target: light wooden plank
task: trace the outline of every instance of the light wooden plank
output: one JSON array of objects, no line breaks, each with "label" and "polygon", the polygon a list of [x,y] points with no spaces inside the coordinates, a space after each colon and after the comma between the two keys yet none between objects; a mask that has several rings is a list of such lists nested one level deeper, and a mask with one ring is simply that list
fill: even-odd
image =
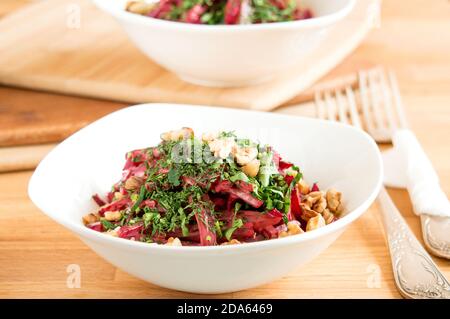
[{"label": "light wooden plank", "polygon": [[[27,185],[31,172],[0,174],[0,268],[0,296],[9,298],[26,297],[44,298],[49,297],[160,298],[164,297],[193,298],[204,297],[167,290],[144,282],[116,269],[96,255],[72,234],[43,215],[29,200],[27,194]],[[440,176],[443,190],[450,196],[450,150],[446,141],[450,133],[450,71],[450,40],[442,36],[442,30],[450,29],[450,4],[445,0],[435,0],[432,7],[426,0],[384,0],[382,28],[373,32],[359,49],[341,66],[347,70],[351,63],[381,63],[393,68],[397,73],[408,117],[414,130]],[[346,298],[399,298],[392,276],[389,257],[382,230],[378,208],[376,204],[358,220],[326,251],[310,263],[267,285],[236,293],[210,297],[251,298],[293,297]],[[421,240],[419,219],[413,215],[408,195],[405,190],[390,190],[391,196],[417,237]],[[82,284],[80,289],[69,289],[66,285],[66,266],[71,263],[79,263],[82,270]],[[381,273],[381,288],[368,288],[367,283],[369,265],[379,265]],[[294,104],[277,110],[282,113],[295,115],[305,111]],[[450,279],[450,261],[434,258],[439,266]],[[49,95],[44,98],[50,102],[56,97]],[[62,99],[58,102],[64,107],[66,102]],[[9,94],[22,94],[11,90]]]}]

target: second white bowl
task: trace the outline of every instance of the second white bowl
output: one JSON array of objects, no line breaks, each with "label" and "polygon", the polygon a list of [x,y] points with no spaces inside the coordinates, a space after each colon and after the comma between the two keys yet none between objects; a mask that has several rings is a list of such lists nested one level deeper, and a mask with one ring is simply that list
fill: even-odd
[{"label": "second white bowl", "polygon": [[246,25],[199,25],[167,21],[142,16],[124,11],[127,0],[93,0],[98,7],[114,17],[123,27],[130,38],[138,48],[158,64],[173,72],[186,81],[202,85],[223,87],[251,85],[267,81],[300,62],[305,55],[315,50],[324,39],[328,28],[347,15],[353,8],[355,0],[301,0],[302,6],[313,9],[316,18],[305,20],[287,22]]}]

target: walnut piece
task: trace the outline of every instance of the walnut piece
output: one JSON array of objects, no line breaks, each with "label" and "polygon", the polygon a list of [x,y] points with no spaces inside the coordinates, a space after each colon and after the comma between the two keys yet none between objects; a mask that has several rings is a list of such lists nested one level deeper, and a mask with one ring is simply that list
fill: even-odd
[{"label": "walnut piece", "polygon": [[208,145],[211,151],[214,155],[216,157],[224,159],[226,158],[233,152],[236,147],[236,143],[233,137],[225,137],[227,138],[222,138],[211,140],[213,141],[208,142]]},{"label": "walnut piece", "polygon": [[134,176],[132,176],[126,180],[125,185],[124,184],[125,189],[132,191],[139,189],[142,186],[143,182],[144,182],[142,178]]},{"label": "walnut piece", "polygon": [[258,149],[255,147],[240,147],[235,149],[233,154],[235,158],[237,163],[242,166],[243,166],[249,163],[255,159],[257,159],[256,158],[258,154]]},{"label": "walnut piece", "polygon": [[326,199],[328,207],[331,212],[335,213],[339,212],[339,211],[341,204],[341,193],[337,191],[334,189],[329,189],[326,194]]},{"label": "walnut piece", "polygon": [[[301,218],[307,222],[308,221],[309,229],[315,229],[322,226],[322,224],[329,224],[336,220],[336,215],[339,214],[342,206],[341,201],[341,193],[334,189],[330,189],[325,193],[322,191],[316,191],[305,194],[303,194],[301,206],[302,210],[302,214]],[[306,185],[297,184],[297,188],[300,189]],[[309,222],[312,218],[314,220],[309,223]]]},{"label": "walnut piece", "polygon": [[184,127],[183,128],[179,130],[175,130],[163,133],[160,136],[163,141],[178,141],[180,140],[192,138],[194,136],[194,132],[192,128]]},{"label": "walnut piece", "polygon": [[179,238],[175,237],[176,238],[171,237],[166,241],[168,242],[164,245],[171,246],[182,246],[182,244]]},{"label": "walnut piece", "polygon": [[221,245],[231,245],[240,244],[241,242],[236,239],[233,239],[227,242],[222,243]]},{"label": "walnut piece", "polygon": [[323,213],[323,212],[327,207],[327,202],[326,200],[322,195],[316,202],[312,208],[312,209],[318,213]]},{"label": "walnut piece", "polygon": [[301,203],[300,205],[302,209],[302,213],[301,218],[306,221],[307,221],[311,218],[316,216],[318,213],[313,210],[305,203]]},{"label": "walnut piece", "polygon": [[328,208],[327,208],[323,211],[322,216],[324,219],[327,225],[331,223],[335,220],[335,217],[333,213],[332,214]]},{"label": "walnut piece", "polygon": [[252,160],[252,161],[241,167],[241,169],[247,176],[252,177],[256,177],[258,174],[260,166],[260,161],[257,159]]},{"label": "walnut piece", "polygon": [[115,192],[114,195],[114,200],[120,200],[124,198],[125,196],[120,192]]},{"label": "walnut piece", "polygon": [[286,231],[282,231],[279,233],[279,237],[285,237],[300,234],[305,232],[301,229],[301,227],[300,222],[293,220],[295,221],[289,221],[287,224],[287,229]]},{"label": "walnut piece", "polygon": [[149,13],[155,5],[154,3],[148,3],[141,1],[129,1],[126,6],[126,11],[137,14],[145,15]]},{"label": "walnut piece", "polygon": [[90,213],[82,217],[82,218],[84,225],[88,225],[99,221],[99,217],[98,215],[94,213]]},{"label": "walnut piece", "polygon": [[307,231],[309,231],[317,229],[326,225],[326,223],[322,215],[318,214],[316,216],[309,219],[307,223],[306,230]]},{"label": "walnut piece", "polygon": [[206,142],[210,142],[216,139],[217,139],[218,135],[218,133],[215,133],[209,132],[207,133],[203,133],[202,136],[202,141]]},{"label": "walnut piece", "polygon": [[308,184],[302,179],[298,182],[297,187],[298,191],[303,195],[305,195],[309,193],[310,192],[310,188]]},{"label": "walnut piece", "polygon": [[122,217],[122,215],[120,211],[106,211],[104,214],[104,218],[108,221],[119,221]]}]

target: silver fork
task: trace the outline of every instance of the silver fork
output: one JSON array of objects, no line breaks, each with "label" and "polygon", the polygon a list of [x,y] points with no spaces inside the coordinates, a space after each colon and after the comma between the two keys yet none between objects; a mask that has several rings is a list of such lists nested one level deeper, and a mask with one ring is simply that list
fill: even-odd
[{"label": "silver fork", "polygon": [[420,216],[422,227],[422,235],[427,249],[432,253],[440,257],[450,259],[450,218],[443,216],[445,212],[450,212],[450,203],[439,185],[439,179],[433,167],[412,131],[408,129],[408,124],[404,112],[396,78],[393,72],[389,72],[387,76],[381,67],[367,71],[359,71],[359,88],[361,95],[361,104],[367,131],[377,142],[393,142],[394,147],[391,153],[396,152],[397,161],[403,164],[404,170],[400,169],[395,175],[400,175],[404,172],[402,177],[405,181],[416,214]]},{"label": "silver fork", "polygon": [[[387,193],[386,189],[382,187],[378,199],[380,205],[389,248],[391,257],[394,276],[397,287],[402,295],[406,298],[424,299],[433,298],[450,298],[450,284],[426,251],[417,240]],[[350,86],[341,88],[325,89],[316,92],[315,97],[316,111],[319,118],[345,123],[363,129],[362,123],[358,109],[357,96]],[[371,106],[378,109],[369,109],[370,104],[368,89],[374,90],[375,81],[371,81],[371,89],[366,84],[366,73],[361,72],[359,76],[361,93],[360,104],[364,105],[363,119],[373,125],[365,125],[370,133],[380,141],[389,141],[396,128],[390,125],[394,122],[393,112],[387,109],[390,105],[383,104],[386,109],[392,116],[390,120],[383,121],[381,113],[376,114],[384,100],[377,100]],[[404,117],[401,121],[405,122]]]}]

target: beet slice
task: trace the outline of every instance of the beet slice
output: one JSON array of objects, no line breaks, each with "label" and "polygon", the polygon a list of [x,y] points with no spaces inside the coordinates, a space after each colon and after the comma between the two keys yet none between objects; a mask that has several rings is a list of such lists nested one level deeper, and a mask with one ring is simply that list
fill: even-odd
[{"label": "beet slice", "polygon": [[141,236],[141,233],[143,229],[143,225],[142,223],[138,223],[134,225],[128,225],[120,227],[118,231],[118,235],[120,238],[124,238],[129,239],[134,238],[135,240],[139,240]]},{"label": "beet slice", "polygon": [[236,24],[239,22],[240,16],[241,6],[242,0],[228,0],[225,7],[224,18],[225,24]]},{"label": "beet slice", "polygon": [[302,211],[300,203],[301,203],[301,196],[297,189],[295,187],[292,191],[291,196],[291,202],[290,211],[297,220],[301,220]]},{"label": "beet slice", "polygon": [[130,199],[126,198],[125,199],[121,199],[116,201],[111,202],[111,203],[101,207],[98,211],[98,213],[100,216],[104,216],[104,213],[107,211],[116,211],[124,209],[128,206],[131,201]]},{"label": "beet slice", "polygon": [[216,245],[217,241],[216,238],[216,234],[212,231],[211,230],[213,224],[214,226],[214,221],[212,215],[208,213],[206,209],[203,207],[200,211],[195,213],[196,221],[197,221],[200,239],[200,244],[203,246],[207,246]]}]

